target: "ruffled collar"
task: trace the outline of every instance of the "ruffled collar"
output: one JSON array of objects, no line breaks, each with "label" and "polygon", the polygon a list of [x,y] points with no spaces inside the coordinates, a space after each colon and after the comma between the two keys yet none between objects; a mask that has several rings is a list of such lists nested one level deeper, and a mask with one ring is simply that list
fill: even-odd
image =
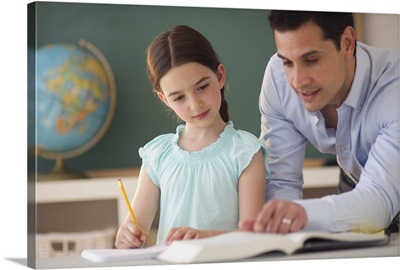
[{"label": "ruffled collar", "polygon": [[216,155],[221,152],[221,151],[230,140],[233,135],[236,131],[232,121],[229,121],[220,135],[218,140],[205,147],[199,151],[191,152],[181,149],[178,144],[179,136],[184,129],[186,124],[179,125],[176,129],[176,134],[173,136],[172,141],[173,145],[174,153],[183,160],[193,161],[194,160],[206,159]]}]

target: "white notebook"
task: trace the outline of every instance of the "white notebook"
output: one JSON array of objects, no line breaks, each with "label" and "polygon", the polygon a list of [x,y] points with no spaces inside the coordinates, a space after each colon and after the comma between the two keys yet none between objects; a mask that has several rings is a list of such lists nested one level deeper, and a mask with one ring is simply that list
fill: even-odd
[{"label": "white notebook", "polygon": [[101,263],[116,262],[132,260],[141,260],[154,259],[163,251],[168,247],[165,245],[157,245],[149,247],[134,249],[86,249],[81,253],[81,257],[97,263]]}]

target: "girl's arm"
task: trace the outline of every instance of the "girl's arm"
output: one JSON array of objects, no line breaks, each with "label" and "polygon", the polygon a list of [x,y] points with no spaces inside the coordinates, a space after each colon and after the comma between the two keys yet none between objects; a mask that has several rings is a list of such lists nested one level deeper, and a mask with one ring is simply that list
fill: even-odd
[{"label": "girl's arm", "polygon": [[131,206],[137,220],[138,224],[134,224],[129,214],[129,212],[124,222],[119,229],[116,238],[115,244],[116,248],[135,248],[142,247],[145,242],[155,215],[159,206],[160,190],[153,182],[143,167],[140,170],[138,186],[134,197]]},{"label": "girl's arm", "polygon": [[239,179],[239,222],[242,221],[255,219],[264,206],[266,198],[266,170],[263,153],[260,149],[254,156],[252,160],[248,166],[242,173]]}]

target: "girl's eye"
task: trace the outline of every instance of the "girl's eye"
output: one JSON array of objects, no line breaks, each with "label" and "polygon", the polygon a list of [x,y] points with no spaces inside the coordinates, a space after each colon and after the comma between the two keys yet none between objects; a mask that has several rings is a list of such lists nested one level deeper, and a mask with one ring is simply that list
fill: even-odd
[{"label": "girl's eye", "polygon": [[197,89],[199,90],[203,90],[206,89],[209,85],[210,84],[206,84],[201,86]]},{"label": "girl's eye", "polygon": [[183,99],[185,97],[183,96],[178,96],[173,100],[175,101],[179,101]]}]

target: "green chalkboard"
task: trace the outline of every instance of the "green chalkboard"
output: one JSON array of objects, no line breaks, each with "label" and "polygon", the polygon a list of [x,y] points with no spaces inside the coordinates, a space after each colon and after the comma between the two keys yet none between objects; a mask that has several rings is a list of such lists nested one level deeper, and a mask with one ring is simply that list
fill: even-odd
[{"label": "green chalkboard", "polygon": [[[265,67],[269,59],[276,50],[272,34],[267,21],[269,10],[243,9],[131,5],[50,2],[36,2],[36,44],[37,48],[50,43],[77,43],[80,38],[84,38],[99,48],[109,61],[115,77],[117,89],[117,102],[114,117],[109,129],[104,136],[93,148],[79,156],[64,161],[71,171],[114,168],[137,167],[142,163],[137,152],[140,147],[159,134],[174,132],[177,125],[175,117],[167,113],[159,101],[154,95],[146,74],[146,48],[159,33],[179,24],[186,24],[198,30],[210,40],[226,68],[228,88],[227,95],[231,116],[236,128],[246,130],[258,136],[260,132],[260,114],[258,108],[258,99]],[[53,167],[55,161],[39,158],[37,164],[38,172],[46,172]],[[314,158],[322,156],[310,146],[307,150],[307,157]]]}]

